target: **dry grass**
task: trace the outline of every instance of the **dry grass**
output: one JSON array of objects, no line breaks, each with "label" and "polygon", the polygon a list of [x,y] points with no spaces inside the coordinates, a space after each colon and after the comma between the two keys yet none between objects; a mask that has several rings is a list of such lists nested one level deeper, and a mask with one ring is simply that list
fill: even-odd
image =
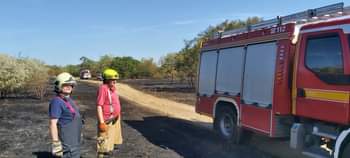
[{"label": "dry grass", "polygon": [[190,87],[189,86],[188,84],[177,81],[162,80],[140,79],[136,79],[134,80],[122,80],[121,83],[124,83],[136,89],[155,96],[162,98],[167,98],[167,99],[186,104],[194,106],[196,100],[195,89]]},{"label": "dry grass", "polygon": [[[194,107],[190,105],[163,98],[160,98],[146,93],[138,90],[129,86],[129,85],[121,83],[117,83],[117,87],[120,98],[121,96],[122,98],[136,103],[140,106],[148,108],[154,111],[160,112],[161,113],[167,116],[191,121],[201,123],[199,124],[210,126],[212,121],[213,120],[209,117],[197,114]],[[88,80],[90,81],[81,81],[83,82],[87,82],[95,84],[99,84],[102,82],[98,81],[94,81]]]}]

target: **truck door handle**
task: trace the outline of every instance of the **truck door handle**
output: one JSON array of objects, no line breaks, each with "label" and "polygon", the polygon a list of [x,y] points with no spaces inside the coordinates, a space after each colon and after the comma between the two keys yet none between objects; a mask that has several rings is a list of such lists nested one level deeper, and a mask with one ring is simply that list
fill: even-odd
[{"label": "truck door handle", "polygon": [[305,90],[301,88],[298,88],[297,91],[297,96],[300,97],[305,97]]}]

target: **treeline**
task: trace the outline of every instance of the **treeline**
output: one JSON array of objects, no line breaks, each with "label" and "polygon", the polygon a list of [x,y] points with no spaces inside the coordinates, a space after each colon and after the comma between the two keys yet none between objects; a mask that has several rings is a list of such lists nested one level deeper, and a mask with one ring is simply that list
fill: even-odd
[{"label": "treeline", "polygon": [[108,68],[112,68],[117,70],[121,78],[125,79],[148,78],[161,78],[158,70],[159,68],[153,60],[152,58],[147,59],[145,58],[138,60],[131,57],[119,57],[111,55],[104,55],[97,61],[95,61],[86,57],[80,57],[81,64],[75,65],[68,65],[63,67],[55,66],[50,66],[49,75],[56,75],[61,72],[65,71],[70,73],[74,76],[79,76],[80,70],[85,69],[89,69],[93,77],[96,77],[96,75],[102,73],[104,69]]},{"label": "treeline", "polygon": [[18,95],[23,96],[30,96],[39,98],[43,98],[46,92],[47,86],[48,80],[49,82],[48,67],[44,63],[40,61],[35,59],[25,58],[17,58],[9,56],[4,54],[0,54],[0,98],[8,97],[12,96],[17,97]]},{"label": "treeline", "polygon": [[215,26],[210,26],[205,30],[197,35],[193,40],[184,40],[184,47],[178,52],[169,53],[160,59],[158,64],[151,58],[144,58],[140,60],[137,60],[131,57],[120,57],[109,55],[103,55],[97,62],[86,57],[80,57],[81,64],[77,65],[68,65],[64,67],[51,66],[50,73],[55,74],[63,70],[71,73],[76,76],[79,76],[79,71],[82,69],[89,69],[93,75],[99,73],[108,67],[116,69],[119,73],[121,78],[156,78],[174,80],[179,80],[188,83],[191,88],[195,86],[196,82],[200,48],[202,43],[210,38],[219,31],[224,31],[237,28],[247,27],[247,26],[261,21],[263,19],[256,17],[252,17],[244,21],[240,20],[229,21],[227,20]]}]

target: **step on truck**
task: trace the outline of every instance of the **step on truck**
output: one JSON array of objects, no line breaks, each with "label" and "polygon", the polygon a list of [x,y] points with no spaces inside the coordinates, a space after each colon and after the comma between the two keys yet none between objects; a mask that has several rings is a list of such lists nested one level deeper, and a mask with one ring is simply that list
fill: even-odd
[{"label": "step on truck", "polygon": [[213,127],[223,139],[238,143],[246,131],[259,133],[272,138],[289,138],[291,148],[311,157],[319,157],[350,158],[350,30],[350,7],[344,7],[344,2],[308,10],[285,16],[280,16],[274,19],[264,21],[242,28],[221,32],[202,43],[199,66],[196,107],[196,112],[213,117],[214,121]]}]

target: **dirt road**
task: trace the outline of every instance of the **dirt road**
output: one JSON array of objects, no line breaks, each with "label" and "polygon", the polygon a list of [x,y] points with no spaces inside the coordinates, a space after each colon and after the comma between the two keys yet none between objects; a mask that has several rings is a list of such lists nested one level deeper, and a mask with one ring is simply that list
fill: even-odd
[{"label": "dirt road", "polygon": [[[175,158],[179,157],[192,158],[237,157],[244,158],[264,158],[277,157],[262,151],[253,145],[228,146],[223,144],[211,130],[203,127],[193,125],[193,122],[187,120],[170,117],[161,113],[158,113],[126,100],[122,99],[122,111],[124,144],[115,153],[115,157],[128,158],[138,157],[167,158]],[[8,99],[0,100],[0,158],[29,157],[45,158],[49,156],[49,142],[47,113],[49,97],[42,101],[27,98],[19,99]],[[84,127],[84,133],[82,151],[82,157],[95,157],[95,139],[96,132],[95,105],[96,85],[91,85],[84,83],[80,83],[75,91],[73,96],[81,108],[82,113],[86,115],[86,123]]]}]

